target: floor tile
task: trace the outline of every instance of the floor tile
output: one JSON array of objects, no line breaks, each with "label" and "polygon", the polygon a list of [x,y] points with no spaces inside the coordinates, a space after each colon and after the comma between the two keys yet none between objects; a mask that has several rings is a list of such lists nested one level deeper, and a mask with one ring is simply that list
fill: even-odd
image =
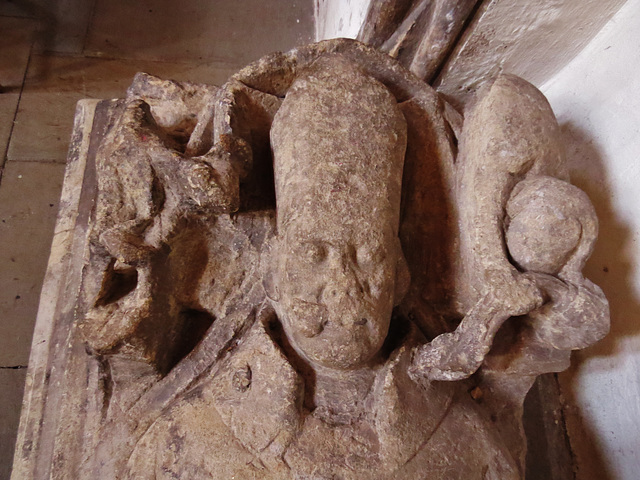
[{"label": "floor tile", "polygon": [[29,19],[22,18],[0,17],[0,84],[4,93],[18,93],[22,85],[26,68],[28,62],[35,31],[35,22]]},{"label": "floor tile", "polygon": [[8,159],[19,161],[44,160],[65,161],[72,127],[76,101],[83,98],[115,98],[124,96],[136,72],[143,71],[166,78],[216,84],[222,84],[237,68],[229,65],[171,63],[136,60],[114,60],[94,58],[34,55],[31,60],[23,93],[20,102],[8,153]]},{"label": "floor tile", "polygon": [[76,102],[83,95],[58,93],[52,93],[36,93],[25,95],[21,98],[7,155],[8,160],[49,160],[65,163],[71,133]]},{"label": "floor tile", "polygon": [[52,163],[7,162],[0,185],[0,269],[0,339],[12,339],[0,348],[0,366],[27,365],[31,339],[37,311],[40,292],[46,269],[64,173],[64,165]]},{"label": "floor tile", "polygon": [[0,390],[2,393],[0,396],[0,480],[9,479],[12,465],[13,453],[19,421],[21,406],[26,374],[26,369],[6,369],[0,368]]},{"label": "floor tile", "polygon": [[19,97],[19,94],[15,93],[5,93],[0,95],[0,167],[2,166],[7,148],[12,125],[15,115]]},{"label": "floor tile", "polygon": [[141,58],[166,61],[191,61],[216,60],[247,63],[275,50],[286,50],[311,41],[313,32],[313,2],[309,0],[274,0],[267,2],[260,0],[250,0],[230,2],[213,2],[205,0],[182,0],[178,9],[174,0],[96,0],[93,23],[90,28],[85,52],[117,58]]}]

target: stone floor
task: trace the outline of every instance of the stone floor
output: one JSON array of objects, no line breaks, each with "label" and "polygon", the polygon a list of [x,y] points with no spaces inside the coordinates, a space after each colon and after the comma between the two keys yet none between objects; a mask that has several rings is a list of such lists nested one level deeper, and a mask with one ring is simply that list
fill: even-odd
[{"label": "stone floor", "polygon": [[288,49],[311,40],[313,29],[313,0],[247,0],[243,1],[167,0],[0,0],[0,370],[0,480],[9,478],[32,334],[56,216],[76,100],[83,98],[110,98],[122,96],[136,71],[144,71],[168,78],[219,84],[238,68],[270,51]]}]

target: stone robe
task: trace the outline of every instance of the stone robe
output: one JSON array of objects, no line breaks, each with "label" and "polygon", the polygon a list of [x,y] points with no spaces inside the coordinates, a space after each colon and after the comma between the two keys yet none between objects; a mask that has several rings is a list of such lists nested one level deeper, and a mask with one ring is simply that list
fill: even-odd
[{"label": "stone robe", "polygon": [[452,479],[469,478],[504,480],[519,478],[518,468],[505,447],[492,431],[490,421],[473,402],[462,383],[435,382],[418,386],[407,374],[412,349],[420,338],[416,328],[407,323],[387,358],[376,367],[373,384],[355,414],[341,417],[321,407],[310,411],[303,405],[305,381],[289,359],[281,339],[282,333],[276,331],[277,320],[272,314],[270,319],[260,318],[214,371],[164,412],[138,443],[128,465],[127,478],[136,479],[294,479],[335,480],[377,479]]}]

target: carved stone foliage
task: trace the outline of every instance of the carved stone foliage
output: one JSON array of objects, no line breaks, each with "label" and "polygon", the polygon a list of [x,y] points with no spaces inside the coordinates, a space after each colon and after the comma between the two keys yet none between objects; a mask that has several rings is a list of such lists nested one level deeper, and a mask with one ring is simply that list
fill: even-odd
[{"label": "carved stone foliage", "polygon": [[59,408],[84,420],[57,434],[52,478],[385,479],[523,478],[525,444],[521,421],[523,399],[538,374],[566,369],[571,350],[587,347],[608,330],[608,305],[600,289],[580,274],[597,236],[597,219],[588,197],[568,182],[558,126],[546,99],[531,84],[511,75],[494,77],[461,116],[429,86],[387,55],[353,40],[332,40],[268,56],[238,72],[222,87],[177,83],[138,73],[125,99],[111,106],[111,120],[96,155],[96,193],[77,317],[70,341],[87,383],[76,382]]}]

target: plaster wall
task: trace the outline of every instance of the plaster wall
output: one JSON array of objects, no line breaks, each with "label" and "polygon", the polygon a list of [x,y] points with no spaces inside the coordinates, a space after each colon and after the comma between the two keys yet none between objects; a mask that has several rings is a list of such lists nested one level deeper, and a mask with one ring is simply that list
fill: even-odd
[{"label": "plaster wall", "polygon": [[442,69],[434,84],[437,89],[462,105],[466,103],[487,78],[501,72],[514,73],[538,86],[549,80],[585,47],[621,6],[626,0],[483,0]]},{"label": "plaster wall", "polygon": [[356,38],[360,28],[365,19],[369,5],[372,0],[314,0],[314,4],[316,23],[315,32],[316,40],[320,40],[343,37],[348,38]]},{"label": "plaster wall", "polygon": [[571,446],[575,456],[578,480],[634,480],[639,478],[640,466],[640,94],[640,0],[629,0],[578,56],[541,87],[551,104],[563,130],[569,162],[572,168],[572,181],[588,193],[596,207],[600,223],[600,236],[594,252],[585,270],[585,275],[601,287],[610,301],[612,326],[610,335],[592,348],[576,353],[570,370],[560,375],[561,387],[569,406],[565,413]]}]

